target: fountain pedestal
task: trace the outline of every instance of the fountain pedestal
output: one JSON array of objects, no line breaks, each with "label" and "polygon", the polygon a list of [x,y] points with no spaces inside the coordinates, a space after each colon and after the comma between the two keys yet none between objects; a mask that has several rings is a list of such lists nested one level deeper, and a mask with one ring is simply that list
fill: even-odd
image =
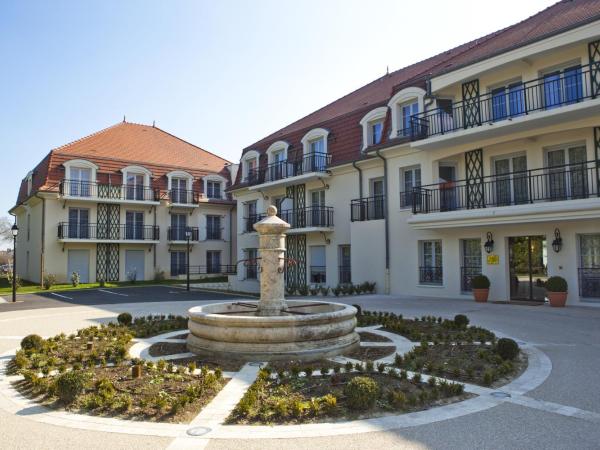
[{"label": "fountain pedestal", "polygon": [[284,295],[285,233],[291,226],[277,217],[276,207],[270,206],[265,219],[253,225],[259,234],[260,301],[228,302],[211,304],[191,308],[188,313],[189,317],[188,326],[190,333],[187,340],[187,346],[190,351],[203,356],[249,361],[292,360],[315,360],[335,356],[359,347],[359,335],[355,332],[357,308],[339,303],[302,300],[286,301]]}]

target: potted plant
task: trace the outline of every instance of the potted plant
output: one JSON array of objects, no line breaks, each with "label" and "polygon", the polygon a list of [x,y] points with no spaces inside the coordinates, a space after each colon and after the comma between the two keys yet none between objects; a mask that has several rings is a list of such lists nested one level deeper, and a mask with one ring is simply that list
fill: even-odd
[{"label": "potted plant", "polygon": [[473,295],[476,302],[487,302],[489,294],[490,280],[484,275],[480,274],[473,277],[471,282],[472,286]]},{"label": "potted plant", "polygon": [[547,293],[549,300],[550,306],[555,307],[563,307],[565,306],[568,290],[568,286],[567,281],[563,278],[559,276],[552,276],[546,281],[545,285]]}]

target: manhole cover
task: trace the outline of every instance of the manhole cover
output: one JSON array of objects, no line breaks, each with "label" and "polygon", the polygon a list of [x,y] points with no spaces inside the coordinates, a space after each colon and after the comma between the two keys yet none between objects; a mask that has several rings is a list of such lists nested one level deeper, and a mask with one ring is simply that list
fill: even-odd
[{"label": "manhole cover", "polygon": [[501,391],[496,391],[491,393],[491,396],[498,398],[510,398],[511,396],[509,393]]},{"label": "manhole cover", "polygon": [[211,431],[211,428],[205,427],[195,427],[187,430],[187,434],[191,436],[202,436],[206,434]]}]

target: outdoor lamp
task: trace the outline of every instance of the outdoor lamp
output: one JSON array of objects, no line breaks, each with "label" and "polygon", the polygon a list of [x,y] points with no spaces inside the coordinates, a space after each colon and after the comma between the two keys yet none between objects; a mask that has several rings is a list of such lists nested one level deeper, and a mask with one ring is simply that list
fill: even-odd
[{"label": "outdoor lamp", "polygon": [[11,227],[11,232],[13,237],[16,237],[18,234],[18,227],[16,223]]},{"label": "outdoor lamp", "polygon": [[191,229],[188,227],[185,232],[186,239],[190,239],[192,234]]},{"label": "outdoor lamp", "polygon": [[562,238],[560,234],[560,232],[558,228],[556,228],[554,232],[555,239],[553,240],[552,245],[553,250],[557,253],[561,251],[562,245]]},{"label": "outdoor lamp", "polygon": [[13,254],[12,277],[12,303],[16,302],[16,292],[17,288],[16,283],[17,279],[16,268],[16,240],[18,233],[18,227],[16,221],[11,228],[11,232],[13,237]]},{"label": "outdoor lamp", "polygon": [[485,244],[484,245],[485,250],[488,254],[492,252],[494,247],[494,241],[492,237],[492,233],[490,232],[488,232],[486,236],[487,236],[487,240]]}]

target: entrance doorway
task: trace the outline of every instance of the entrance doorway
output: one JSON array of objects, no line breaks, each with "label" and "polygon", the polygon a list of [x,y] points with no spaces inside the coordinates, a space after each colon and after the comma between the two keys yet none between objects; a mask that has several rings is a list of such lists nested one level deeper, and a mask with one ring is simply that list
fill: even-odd
[{"label": "entrance doorway", "polygon": [[510,296],[511,300],[520,300],[544,302],[546,294],[544,284],[547,279],[547,245],[545,236],[523,236],[521,237],[509,237],[509,244],[510,284]]}]

